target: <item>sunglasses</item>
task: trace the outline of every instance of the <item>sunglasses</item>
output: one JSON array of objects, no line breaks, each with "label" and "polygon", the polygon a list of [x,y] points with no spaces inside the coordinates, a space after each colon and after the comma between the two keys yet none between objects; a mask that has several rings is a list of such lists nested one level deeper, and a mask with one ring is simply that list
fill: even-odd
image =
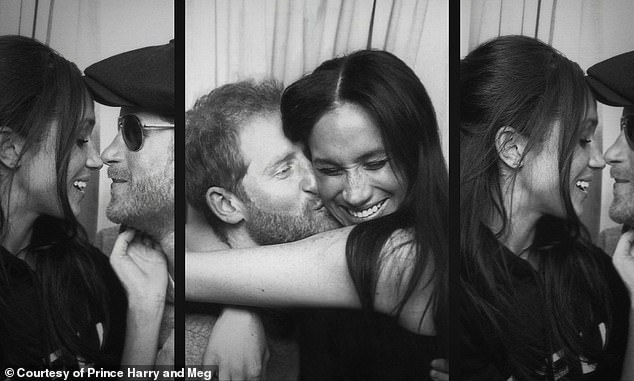
[{"label": "sunglasses", "polygon": [[627,141],[631,149],[634,150],[634,114],[630,114],[622,117],[621,120],[621,130],[623,131]]},{"label": "sunglasses", "polygon": [[144,124],[135,114],[127,114],[119,117],[118,120],[118,128],[121,132],[122,136],[127,148],[131,151],[135,152],[142,149],[144,142],[144,130],[157,130],[170,129],[174,128],[174,124]]}]

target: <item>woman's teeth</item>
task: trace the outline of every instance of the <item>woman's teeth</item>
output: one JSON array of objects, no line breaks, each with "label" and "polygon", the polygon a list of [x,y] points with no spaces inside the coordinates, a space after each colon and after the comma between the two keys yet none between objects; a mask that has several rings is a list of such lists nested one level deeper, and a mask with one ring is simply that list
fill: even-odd
[{"label": "woman's teeth", "polygon": [[587,192],[587,191],[589,187],[589,181],[583,180],[578,180],[575,184],[575,186],[583,192]]},{"label": "woman's teeth", "polygon": [[380,208],[382,207],[385,202],[386,201],[382,201],[367,209],[360,211],[355,211],[348,209],[347,210],[349,214],[356,218],[366,218],[371,216],[377,213]]},{"label": "woman's teeth", "polygon": [[73,186],[78,190],[82,193],[85,189],[87,185],[87,182],[82,180],[77,180],[73,182]]}]

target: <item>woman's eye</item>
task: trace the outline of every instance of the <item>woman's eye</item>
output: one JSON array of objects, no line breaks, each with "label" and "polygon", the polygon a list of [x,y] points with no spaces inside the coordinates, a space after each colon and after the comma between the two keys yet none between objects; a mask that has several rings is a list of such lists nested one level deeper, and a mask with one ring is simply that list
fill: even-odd
[{"label": "woman's eye", "polygon": [[80,138],[76,140],[78,146],[81,147],[90,141],[86,138]]},{"label": "woman's eye", "polygon": [[322,167],[318,167],[317,169],[316,167],[317,172],[327,176],[336,176],[340,174],[341,172],[341,170],[337,168]]},{"label": "woman's eye", "polygon": [[364,165],[366,169],[371,170],[376,170],[380,169],[384,167],[388,161],[387,159],[383,160],[373,161],[367,163]]},{"label": "woman's eye", "polygon": [[592,141],[592,139],[588,138],[584,138],[580,139],[580,142],[581,146],[586,146],[586,145],[591,143]]}]

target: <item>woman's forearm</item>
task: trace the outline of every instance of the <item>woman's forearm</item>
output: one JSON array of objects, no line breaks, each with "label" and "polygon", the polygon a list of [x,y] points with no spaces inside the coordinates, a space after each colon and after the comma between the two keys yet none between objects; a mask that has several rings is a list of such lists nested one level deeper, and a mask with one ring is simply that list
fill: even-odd
[{"label": "woman's forearm", "polygon": [[[324,233],[299,241],[287,244],[201,253],[186,252],[186,298],[192,301],[265,307],[311,307],[360,308],[361,304],[348,268],[345,250],[350,227]],[[402,244],[396,251],[392,245],[386,245],[382,254],[383,260],[377,282],[374,307],[377,311],[392,315],[403,294],[402,286],[411,274],[409,268],[412,261],[412,245]],[[434,287],[420,287],[411,295],[399,316],[399,324],[413,332],[424,334],[434,334],[433,308],[426,309]],[[434,272],[432,263],[423,276],[431,279]],[[397,236],[410,238],[397,240],[411,243],[411,238],[405,233]]]},{"label": "woman's forearm", "polygon": [[164,309],[164,305],[156,305],[150,308],[136,306],[131,304],[128,310],[126,328],[126,338],[121,363],[123,367],[128,366],[136,366],[140,365],[149,366],[154,366],[158,349],[159,334],[162,317]]},{"label": "woman's forearm", "polygon": [[629,320],[628,337],[626,349],[624,357],[623,367],[621,375],[621,380],[625,381],[634,380],[634,308],[631,308],[630,311]]},{"label": "woman's forearm", "polygon": [[345,246],[350,229],[340,229],[288,244],[244,249],[225,250],[208,253],[197,253],[187,252],[186,257],[186,296],[188,300],[229,304],[237,304],[266,307],[270,306],[285,307],[293,306],[332,307],[359,307],[360,303],[347,268],[345,253]]}]

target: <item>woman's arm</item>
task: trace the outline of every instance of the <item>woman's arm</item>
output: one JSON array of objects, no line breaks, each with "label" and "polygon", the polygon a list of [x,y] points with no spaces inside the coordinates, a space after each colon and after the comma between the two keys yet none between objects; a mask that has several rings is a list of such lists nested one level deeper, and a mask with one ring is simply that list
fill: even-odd
[{"label": "woman's arm", "polygon": [[[345,251],[346,243],[351,227],[323,233],[292,243],[243,249],[216,251],[212,253],[186,253],[186,298],[193,301],[271,307],[323,307],[360,308],[360,301],[347,267]],[[412,243],[393,245],[393,241],[385,245],[382,255],[382,265],[378,280],[375,308],[380,312],[392,314],[408,275],[407,266],[414,254]],[[404,308],[400,321],[403,326],[415,332],[426,334],[434,334],[434,327],[430,309],[420,325],[420,319],[429,298],[430,287],[422,289],[423,280]],[[434,270],[430,270],[423,276],[431,276]]]},{"label": "woman's arm", "polygon": [[629,291],[631,303],[630,307],[628,337],[621,376],[621,380],[634,380],[634,361],[630,361],[634,358],[634,306],[632,300],[634,293],[634,230],[630,230],[622,235],[617,244],[613,258],[614,265]]},{"label": "woman's arm", "polygon": [[128,307],[125,343],[121,362],[123,366],[154,365],[158,348],[158,337],[164,308],[166,291],[168,278],[166,258],[157,245],[139,237],[135,238],[135,232],[128,230],[119,235],[113,249],[110,260],[112,266],[124,287],[128,296]]}]

